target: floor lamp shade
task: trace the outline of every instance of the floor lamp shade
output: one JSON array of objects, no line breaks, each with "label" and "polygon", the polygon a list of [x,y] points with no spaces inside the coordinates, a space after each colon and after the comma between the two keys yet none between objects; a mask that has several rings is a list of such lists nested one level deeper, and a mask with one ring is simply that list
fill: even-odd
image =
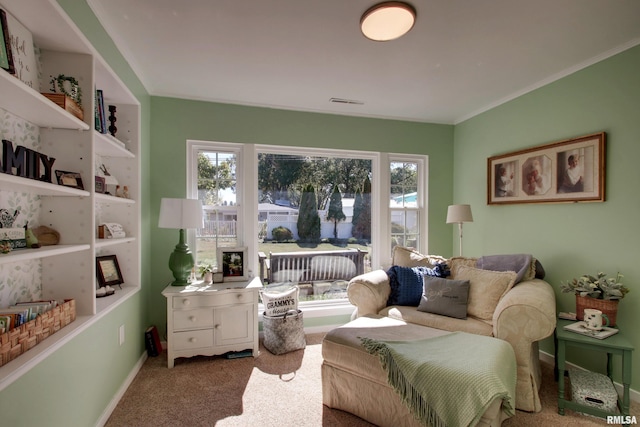
[{"label": "floor lamp shade", "polygon": [[161,201],[159,220],[158,224],[159,228],[168,228],[179,229],[179,241],[171,255],[169,261],[169,267],[173,274],[174,280],[171,285],[180,286],[184,286],[188,284],[188,279],[195,264],[193,256],[186,242],[186,229],[202,228],[203,224],[202,206],[200,201],[196,199],[186,199],[164,198]]},{"label": "floor lamp shade", "polygon": [[448,208],[446,222],[448,224],[457,223],[459,230],[459,253],[462,257],[462,226],[464,222],[473,222],[473,218],[471,210],[470,205],[466,204],[460,205],[450,205]]}]

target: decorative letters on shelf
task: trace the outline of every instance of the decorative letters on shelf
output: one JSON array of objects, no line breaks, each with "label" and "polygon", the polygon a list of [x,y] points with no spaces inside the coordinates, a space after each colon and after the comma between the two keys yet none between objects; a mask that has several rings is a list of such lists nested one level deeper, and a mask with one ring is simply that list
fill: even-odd
[{"label": "decorative letters on shelf", "polygon": [[0,172],[27,178],[52,183],[52,166],[56,159],[28,148],[18,145],[14,150],[12,141],[2,139],[2,163],[0,166]]}]

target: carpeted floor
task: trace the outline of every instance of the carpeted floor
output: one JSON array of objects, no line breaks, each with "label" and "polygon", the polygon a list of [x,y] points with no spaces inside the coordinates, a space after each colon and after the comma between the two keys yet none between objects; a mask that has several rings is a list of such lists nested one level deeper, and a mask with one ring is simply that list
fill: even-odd
[{"label": "carpeted floor", "polygon": [[[262,347],[258,358],[227,359],[222,357],[196,357],[188,359],[177,359],[174,369],[167,369],[166,354],[147,360],[107,422],[107,427],[134,426],[242,426],[259,425],[263,427],[278,426],[334,426],[357,427],[372,426],[368,422],[345,412],[330,409],[322,405],[320,366],[322,362],[321,343],[324,334],[309,334],[306,349],[278,356],[273,355]],[[558,426],[575,427],[607,425],[605,420],[580,415],[567,410],[565,417],[557,414],[557,386],[553,378],[553,366],[543,363],[543,384],[541,392],[543,411],[535,414],[518,411],[516,415],[503,423],[503,427],[519,427]],[[631,409],[631,415],[640,415],[640,405],[634,402]]]}]

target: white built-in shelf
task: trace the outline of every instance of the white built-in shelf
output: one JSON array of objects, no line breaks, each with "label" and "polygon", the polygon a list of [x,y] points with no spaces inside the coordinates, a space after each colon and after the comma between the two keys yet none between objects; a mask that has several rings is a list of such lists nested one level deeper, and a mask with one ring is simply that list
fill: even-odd
[{"label": "white built-in shelf", "polygon": [[65,254],[82,251],[90,249],[90,244],[80,244],[78,245],[58,245],[44,246],[35,249],[27,248],[14,250],[6,254],[0,254],[0,264],[19,262],[53,256]]},{"label": "white built-in shelf", "polygon": [[108,134],[103,134],[95,130],[94,147],[96,154],[109,157],[116,157],[135,158],[135,154],[134,154],[126,148],[125,144],[116,138]]},{"label": "white built-in shelf", "polygon": [[49,128],[69,129],[88,130],[90,126],[48,99],[35,90],[29,87],[12,75],[4,71],[0,75],[0,108],[7,110],[16,115],[40,127]]},{"label": "white built-in shelf", "polygon": [[95,244],[95,248],[97,249],[106,247],[116,245],[132,242],[136,240],[134,237],[126,237],[126,238],[104,239],[96,239]]},{"label": "white built-in shelf", "polygon": [[0,174],[0,190],[19,192],[24,192],[48,196],[74,196],[87,197],[91,194],[87,191],[46,182],[33,179],[25,178],[8,174]]},{"label": "white built-in shelf", "polygon": [[95,196],[95,201],[106,204],[110,203],[123,204],[134,204],[137,202],[133,199],[130,199],[121,197],[117,197],[110,195],[106,194],[96,193]]},{"label": "white built-in shelf", "polygon": [[77,314],[75,320],[18,357],[0,368],[0,392],[58,349],[95,323],[103,316],[107,314],[117,307],[123,302],[140,290],[140,286],[127,285],[123,285],[121,289],[116,286],[116,291],[113,295],[102,298],[96,298],[96,315]]}]

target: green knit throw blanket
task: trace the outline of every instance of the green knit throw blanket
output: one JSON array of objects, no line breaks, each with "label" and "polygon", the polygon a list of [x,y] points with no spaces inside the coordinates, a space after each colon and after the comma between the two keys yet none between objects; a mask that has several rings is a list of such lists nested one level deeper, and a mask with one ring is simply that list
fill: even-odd
[{"label": "green knit throw blanket", "polygon": [[500,339],[461,332],[454,332],[450,334],[427,339],[414,341],[379,341],[367,338],[360,338],[365,349],[371,354],[377,354],[384,369],[387,373],[389,383],[398,394],[415,418],[423,424],[435,427],[459,427],[476,425],[484,413],[496,398],[501,398],[503,409],[509,416],[514,416],[516,379],[516,366],[515,355],[510,344]]}]

